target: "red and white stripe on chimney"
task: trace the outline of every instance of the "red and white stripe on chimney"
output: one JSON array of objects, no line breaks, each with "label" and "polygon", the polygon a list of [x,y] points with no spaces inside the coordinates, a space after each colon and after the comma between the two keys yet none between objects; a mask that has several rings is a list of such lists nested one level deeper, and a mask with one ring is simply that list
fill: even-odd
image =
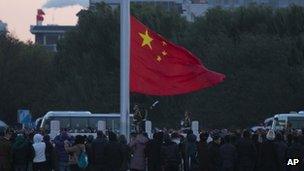
[{"label": "red and white stripe on chimney", "polygon": [[42,9],[38,9],[37,11],[36,20],[36,25],[42,25],[42,21],[43,23],[45,13],[44,12]]}]

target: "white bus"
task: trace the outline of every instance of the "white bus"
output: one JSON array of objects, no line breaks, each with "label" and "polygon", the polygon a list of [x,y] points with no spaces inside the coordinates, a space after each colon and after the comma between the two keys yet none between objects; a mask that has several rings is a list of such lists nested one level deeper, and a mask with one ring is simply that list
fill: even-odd
[{"label": "white bus", "polygon": [[[67,130],[69,134],[74,135],[80,134],[81,135],[92,135],[96,136],[96,134],[98,126],[98,121],[104,121],[106,124],[106,129],[114,132],[119,133],[120,125],[120,114],[115,113],[101,114],[92,114],[91,112],[87,111],[51,111],[44,115],[41,123],[40,128],[46,132],[44,133],[50,134],[51,130],[51,121],[59,121],[60,125],[60,129],[65,129]],[[133,114],[130,114],[130,120],[131,126],[132,126],[133,116]],[[50,137],[53,138],[55,137]]]},{"label": "white bus", "polygon": [[38,129],[40,128],[43,118],[44,117],[40,117],[36,119],[35,122],[35,128]]},{"label": "white bus", "polygon": [[279,114],[275,115],[273,120],[272,127],[273,130],[281,130],[287,128],[297,129],[301,129],[304,128],[304,114],[301,112],[297,113],[281,114]]}]

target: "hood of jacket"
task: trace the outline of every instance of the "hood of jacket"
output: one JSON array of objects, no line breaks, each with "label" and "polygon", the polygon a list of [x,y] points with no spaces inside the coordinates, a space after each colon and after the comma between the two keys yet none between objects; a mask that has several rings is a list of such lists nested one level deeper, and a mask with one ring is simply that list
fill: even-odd
[{"label": "hood of jacket", "polygon": [[40,134],[35,134],[33,138],[33,142],[35,143],[39,143],[42,142],[43,138],[44,137]]}]

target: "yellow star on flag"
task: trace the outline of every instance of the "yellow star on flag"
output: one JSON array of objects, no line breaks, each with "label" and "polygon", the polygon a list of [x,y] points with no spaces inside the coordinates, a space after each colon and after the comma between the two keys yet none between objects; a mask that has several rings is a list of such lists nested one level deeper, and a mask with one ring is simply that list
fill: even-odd
[{"label": "yellow star on flag", "polygon": [[149,36],[148,31],[147,29],[145,32],[146,33],[139,33],[139,34],[143,40],[142,45],[140,46],[144,47],[145,45],[150,46],[148,47],[152,50],[151,42],[154,40]]},{"label": "yellow star on flag", "polygon": [[157,56],[157,60],[159,63],[162,59],[160,56]]}]

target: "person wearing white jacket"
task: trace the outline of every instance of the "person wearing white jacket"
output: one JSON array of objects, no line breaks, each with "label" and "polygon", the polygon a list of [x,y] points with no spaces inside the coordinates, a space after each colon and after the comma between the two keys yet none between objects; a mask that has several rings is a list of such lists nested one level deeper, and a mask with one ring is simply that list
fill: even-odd
[{"label": "person wearing white jacket", "polygon": [[43,137],[41,134],[35,134],[33,138],[33,146],[32,144],[35,153],[35,157],[33,159],[33,171],[44,171],[46,170],[45,165],[46,167],[46,157],[45,153],[46,145],[43,141],[42,143]]}]

